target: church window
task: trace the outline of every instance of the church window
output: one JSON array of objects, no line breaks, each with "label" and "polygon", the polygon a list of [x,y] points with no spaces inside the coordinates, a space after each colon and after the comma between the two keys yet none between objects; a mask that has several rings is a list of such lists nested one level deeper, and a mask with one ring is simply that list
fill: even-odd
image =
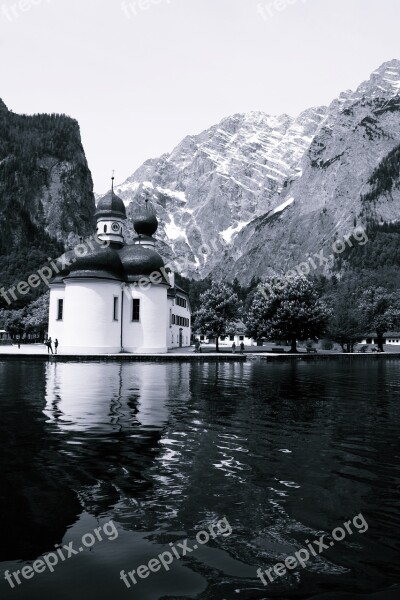
[{"label": "church window", "polygon": [[114,321],[118,321],[118,297],[114,297],[113,300],[113,319]]},{"label": "church window", "polygon": [[59,299],[58,302],[57,319],[59,321],[63,320],[63,299]]},{"label": "church window", "polygon": [[140,299],[133,299],[132,302],[132,321],[136,321],[136,322],[140,320]]}]

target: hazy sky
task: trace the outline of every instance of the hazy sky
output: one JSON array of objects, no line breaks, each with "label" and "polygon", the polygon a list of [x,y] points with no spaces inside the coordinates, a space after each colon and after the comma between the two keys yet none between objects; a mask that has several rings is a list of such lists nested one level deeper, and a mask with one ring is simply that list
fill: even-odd
[{"label": "hazy sky", "polygon": [[0,96],[11,110],[18,113],[59,112],[74,116],[80,123],[83,142],[97,192],[108,189],[111,170],[115,168],[117,182],[121,182],[147,159],[171,150],[185,135],[197,133],[233,113],[260,110],[273,114],[286,113],[294,116],[310,106],[328,103],[343,90],[355,87],[383,62],[400,56],[400,0],[198,0],[119,0],[0,0]]}]

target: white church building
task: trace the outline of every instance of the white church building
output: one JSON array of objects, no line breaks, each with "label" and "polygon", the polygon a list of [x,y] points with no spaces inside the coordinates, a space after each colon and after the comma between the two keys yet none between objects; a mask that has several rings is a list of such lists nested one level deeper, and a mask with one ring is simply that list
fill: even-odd
[{"label": "white church building", "polygon": [[188,294],[175,284],[173,274],[166,269],[162,257],[156,252],[154,235],[158,227],[157,217],[147,206],[138,214],[133,223],[137,236],[130,245],[126,244],[125,237],[127,216],[124,202],[112,190],[98,202],[96,213],[97,225],[96,234],[98,243],[92,243],[81,256],[70,255],[71,264],[50,282],[49,337],[59,342],[58,352],[68,354],[112,354],[124,352],[141,354],[166,353],[168,349],[189,346],[191,342],[191,309]]}]

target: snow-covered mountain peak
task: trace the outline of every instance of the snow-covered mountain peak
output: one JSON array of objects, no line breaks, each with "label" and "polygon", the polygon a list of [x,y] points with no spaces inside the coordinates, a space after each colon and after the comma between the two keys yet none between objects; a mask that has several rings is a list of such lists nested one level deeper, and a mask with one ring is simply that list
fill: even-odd
[{"label": "snow-covered mountain peak", "polygon": [[185,137],[169,154],[147,161],[121,185],[116,186],[116,192],[133,211],[145,193],[149,193],[160,218],[159,239],[172,249],[171,255],[188,255],[189,265],[186,273],[203,275],[211,270],[222,256],[216,251],[211,254],[202,251],[206,247],[231,244],[240,231],[253,219],[275,208],[279,203],[277,199],[287,178],[299,176],[301,160],[327,113],[326,106],[305,110],[296,119],[286,114],[275,116],[259,111],[235,114],[225,118],[221,122],[198,134]]},{"label": "snow-covered mountain peak", "polygon": [[372,73],[369,80],[364,82],[357,88],[356,92],[357,96],[371,98],[388,97],[386,96],[393,97],[400,93],[400,61],[396,59],[385,63]]},{"label": "snow-covered mountain peak", "polygon": [[[396,115],[390,111],[380,131],[374,111],[385,106],[387,111],[392,108],[391,101],[400,91],[400,61],[394,60],[384,64],[354,91],[346,90],[327,107],[323,106],[307,109],[295,118],[286,114],[276,116],[260,111],[232,114],[199,134],[187,136],[168,154],[147,161],[115,190],[133,212],[145,194],[150,196],[159,216],[160,224],[158,235],[160,242],[166,242],[163,250],[168,258],[186,256],[188,267],[183,270],[187,275],[204,276],[222,262],[227,245],[236,248],[251,229],[251,222],[269,213],[276,220],[301,211],[305,212],[313,205],[308,199],[315,195],[311,187],[292,194],[292,188],[301,180],[312,179],[313,169],[328,169],[331,164],[338,168],[344,154],[353,156],[353,138],[359,134],[356,146],[358,152],[373,139],[385,138],[395,126]],[[348,151],[343,149],[343,140],[350,139]],[[381,153],[385,152],[390,144],[382,143]],[[350,168],[350,175],[355,176],[354,169]],[[297,202],[288,202],[294,196]],[[319,192],[320,201],[324,194]]]}]

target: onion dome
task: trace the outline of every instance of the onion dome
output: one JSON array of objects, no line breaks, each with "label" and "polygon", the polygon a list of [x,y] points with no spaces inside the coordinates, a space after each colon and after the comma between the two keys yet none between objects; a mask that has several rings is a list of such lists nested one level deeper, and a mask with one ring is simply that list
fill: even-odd
[{"label": "onion dome", "polygon": [[160,273],[163,279],[163,283],[168,283],[165,277],[164,266],[164,262],[161,256],[154,250],[150,248],[142,246],[139,244],[126,246],[119,251],[119,255],[128,281],[133,281],[142,277],[147,277],[153,274]]},{"label": "onion dome", "polygon": [[60,257],[55,262],[56,266],[61,269],[58,274],[54,269],[55,276],[50,280],[50,284],[63,284],[65,279],[69,274],[71,266],[76,257],[73,250],[68,250]]},{"label": "onion dome", "polygon": [[74,254],[73,261],[69,269],[70,272],[68,278],[84,277],[110,279],[124,280],[124,273],[120,258],[117,251],[111,247],[103,247],[99,246],[92,249],[87,246],[85,253],[80,256]]},{"label": "onion dome", "polygon": [[97,205],[95,214],[96,218],[105,217],[112,217],[126,219],[126,209],[123,200],[116,195],[113,190],[110,190],[105,196],[100,199]]},{"label": "onion dome", "polygon": [[137,213],[134,218],[133,222],[134,228],[136,232],[139,236],[146,236],[150,237],[154,235],[158,228],[158,221],[156,216],[154,212],[150,211],[147,206],[147,200],[146,202],[146,208]]}]

